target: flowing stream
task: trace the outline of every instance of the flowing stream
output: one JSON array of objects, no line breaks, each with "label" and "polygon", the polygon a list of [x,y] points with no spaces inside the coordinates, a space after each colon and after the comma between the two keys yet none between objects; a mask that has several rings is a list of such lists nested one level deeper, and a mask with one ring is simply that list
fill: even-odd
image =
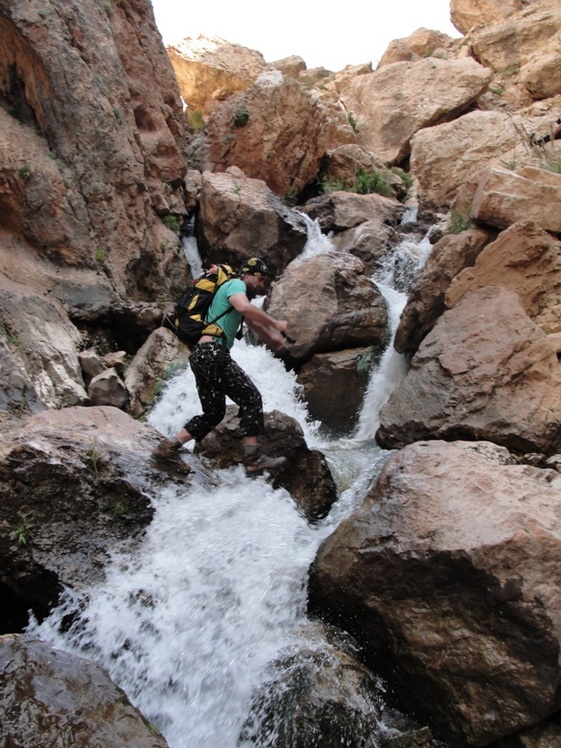
[{"label": "flowing stream", "polygon": [[[41,624],[31,621],[28,631],[66,650],[89,657],[104,667],[137,707],[161,730],[171,748],[233,748],[245,744],[238,739],[253,695],[263,681],[266,667],[285,651],[303,646],[321,647],[321,642],[301,642],[306,622],[306,585],[308,569],[321,542],[361,501],[387,455],[377,448],[373,439],[378,411],[406,367],[390,346],[377,371],[373,373],[355,438],[331,443],[319,435],[318,425],[309,418],[295,376],[264,348],[240,341],[233,347],[232,354],[255,381],[262,394],[266,411],[277,408],[300,421],[308,446],[324,451],[339,488],[339,499],[326,519],[312,527],[303,517],[286,491],[272,488],[265,477],[248,479],[241,466],[218,472],[217,486],[209,487],[187,479],[184,488],[166,488],[152,498],[156,514],[139,546],[126,555],[115,552],[104,582],[80,593],[68,592],[59,607]],[[200,407],[189,367],[171,380],[147,420],[164,434],[174,434]],[[421,266],[430,246],[426,238],[420,242],[407,239],[394,253],[391,267],[375,280],[383,291],[392,314],[394,332],[406,297],[405,281],[401,278],[395,291],[398,261],[411,275]],[[325,236],[310,231],[305,256],[330,248]]]}]

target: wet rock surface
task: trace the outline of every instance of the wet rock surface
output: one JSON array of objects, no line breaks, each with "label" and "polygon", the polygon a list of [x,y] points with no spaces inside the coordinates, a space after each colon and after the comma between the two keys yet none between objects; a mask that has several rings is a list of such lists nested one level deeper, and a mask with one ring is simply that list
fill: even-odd
[{"label": "wet rock surface", "polygon": [[62,748],[85,745],[95,748],[124,748],[130,746],[141,748],[166,748],[167,743],[155,728],[132,705],[123,691],[116,686],[102,669],[89,660],[64,652],[45,642],[26,636],[0,635],[0,707],[2,714],[0,738],[6,746],[58,745]]}]

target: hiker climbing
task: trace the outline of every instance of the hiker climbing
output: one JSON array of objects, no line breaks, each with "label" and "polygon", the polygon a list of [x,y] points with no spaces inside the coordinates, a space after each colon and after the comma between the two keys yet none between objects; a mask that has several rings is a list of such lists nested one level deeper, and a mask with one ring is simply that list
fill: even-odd
[{"label": "hiker climbing", "polygon": [[184,444],[193,439],[200,442],[225,416],[227,396],[240,407],[238,415],[243,437],[244,465],[248,473],[257,473],[284,465],[286,456],[272,457],[262,452],[259,439],[263,431],[263,412],[262,399],[258,389],[241,367],[231,358],[230,351],[243,319],[248,327],[275,350],[279,350],[290,340],[286,334],[288,321],[275,319],[250,302],[252,298],[265,292],[269,276],[267,265],[261,258],[251,258],[240,267],[238,277],[222,278],[220,284],[216,283],[198,342],[193,347],[190,361],[203,413],[192,418],[174,437],[163,439],[152,452],[154,458],[188,472],[189,468],[180,458],[180,451]]}]

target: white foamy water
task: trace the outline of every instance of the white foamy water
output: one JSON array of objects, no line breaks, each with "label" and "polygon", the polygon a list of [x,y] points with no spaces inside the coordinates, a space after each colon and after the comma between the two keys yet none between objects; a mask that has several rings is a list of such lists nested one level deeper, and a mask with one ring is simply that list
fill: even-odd
[{"label": "white foamy water", "polygon": [[388,321],[390,329],[390,340],[376,370],[371,373],[355,436],[358,441],[373,439],[380,424],[379,417],[380,411],[388,401],[392,393],[405,378],[408,366],[405,356],[394,349],[393,344],[401,316],[407,300],[407,292],[415,276],[422,268],[431,251],[430,231],[420,241],[410,238],[404,239],[394,250],[386,263],[372,279],[376,284],[386,301],[388,312]]},{"label": "white foamy water", "polygon": [[[340,496],[328,518],[313,526],[306,521],[286,490],[274,489],[265,477],[248,479],[241,466],[218,472],[216,487],[204,486],[188,477],[183,488],[166,488],[150,497],[156,513],[143,538],[125,553],[115,552],[103,582],[79,593],[68,593],[64,602],[41,625],[31,622],[28,631],[64,649],[89,657],[104,667],[137,707],[161,730],[171,748],[235,748],[243,744],[237,741],[253,696],[266,677],[267,666],[286,651],[298,649],[302,627],[306,622],[306,587],[308,570],[323,539],[360,503],[386,456],[369,438],[328,443],[317,435],[318,427],[309,417],[294,374],[262,347],[238,341],[232,350],[233,356],[255,381],[263,396],[265,411],[279,410],[295,418],[302,426],[308,446],[324,450],[340,487]],[[169,381],[147,420],[164,434],[174,434],[200,407],[189,367]],[[387,299],[391,306],[396,302],[388,289]],[[309,251],[326,251],[323,243]]]}]

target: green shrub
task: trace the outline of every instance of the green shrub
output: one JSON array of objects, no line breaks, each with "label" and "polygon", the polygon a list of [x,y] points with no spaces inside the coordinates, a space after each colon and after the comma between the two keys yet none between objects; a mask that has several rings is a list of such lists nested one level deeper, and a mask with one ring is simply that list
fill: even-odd
[{"label": "green shrub", "polygon": [[348,113],[348,121],[350,125],[355,133],[358,133],[359,131],[358,125],[356,120],[352,113]]},{"label": "green shrub", "polygon": [[387,177],[384,173],[376,170],[367,171],[359,167],[355,172],[355,182],[353,191],[362,194],[369,194],[376,193],[387,197],[391,197],[393,193]]},{"label": "green shrub", "polygon": [[249,112],[245,106],[246,105],[241,105],[234,113],[233,118],[233,122],[234,126],[239,127],[245,126],[249,119]]},{"label": "green shrub", "polygon": [[474,225],[468,214],[458,209],[454,208],[451,211],[448,226],[450,233],[454,234],[458,234],[464,231],[474,228]]},{"label": "green shrub", "polygon": [[192,111],[188,109],[186,118],[188,126],[193,132],[197,133],[202,131],[204,126],[204,122],[203,115],[200,111],[196,110],[192,110]]},{"label": "green shrub", "polygon": [[178,233],[180,229],[180,222],[179,218],[175,215],[171,214],[166,214],[162,219],[163,223],[171,230]]}]

